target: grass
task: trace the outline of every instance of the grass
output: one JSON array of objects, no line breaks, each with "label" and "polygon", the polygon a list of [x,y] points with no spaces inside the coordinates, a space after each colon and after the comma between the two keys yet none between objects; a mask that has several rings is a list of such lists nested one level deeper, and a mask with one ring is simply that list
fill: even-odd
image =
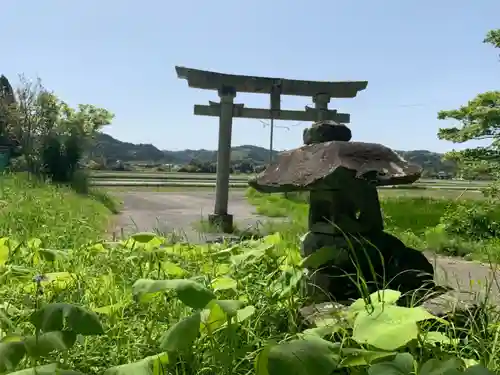
[{"label": "grass", "polygon": [[[46,346],[31,344],[31,350],[17,368],[56,362],[85,374],[102,374],[105,369],[113,368],[105,374],[150,374],[148,367],[158,367],[156,374],[176,374],[239,375],[255,373],[254,362],[267,360],[265,356],[258,356],[265,349],[285,352],[274,360],[295,367],[297,361],[312,356],[307,373],[322,374],[315,365],[327,359],[314,343],[326,345],[319,337],[343,343],[342,346],[365,351],[367,357],[371,352],[353,341],[350,327],[341,328],[333,337],[323,328],[321,332],[311,331],[307,335],[319,335],[312,341],[296,340],[308,326],[299,312],[306,300],[300,291],[301,282],[306,280],[301,268],[299,251],[278,234],[256,241],[241,242],[239,246],[215,245],[182,245],[169,243],[161,237],[139,234],[135,238],[117,243],[102,243],[58,253],[53,258],[35,257],[42,250],[35,244],[27,245],[10,254],[3,267],[16,266],[25,273],[3,275],[0,290],[0,297],[11,324],[4,333],[7,343],[15,337],[33,335],[38,323],[29,323],[28,317],[36,311],[48,322],[60,319],[53,312],[63,306],[53,304],[64,302],[66,311],[78,311],[86,320],[85,325],[68,319],[66,332],[83,332],[80,339],[60,341],[41,335],[39,340]],[[478,321],[476,325],[466,328],[430,325],[422,327],[418,347],[400,340],[416,333],[401,334],[408,326],[407,318],[399,317],[390,328],[398,330],[398,352],[411,352],[417,364],[445,355],[481,362],[494,370],[500,369],[499,355],[493,335],[494,327]],[[384,321],[373,319],[369,329],[379,334],[367,336],[375,343],[388,331]],[[439,348],[426,343],[425,333],[438,330],[442,331]],[[377,350],[378,355],[384,352],[388,361],[391,357],[391,348],[384,344],[384,348]],[[271,346],[284,341],[289,342],[283,348]],[[33,353],[44,353],[43,357],[36,357]],[[287,353],[294,350],[296,354],[290,357]],[[338,353],[348,360],[350,355]],[[458,339],[460,344],[449,344]],[[159,370],[160,359],[164,369]],[[58,349],[49,353],[51,347]]]},{"label": "grass", "polygon": [[[93,192],[94,198],[82,194],[76,193],[71,188],[54,186],[23,175],[5,175],[0,178],[0,235],[4,237],[10,237],[20,241],[26,241],[33,238],[41,239],[44,246],[60,249],[76,247],[101,238],[110,220],[110,210],[118,211],[114,200],[104,193],[97,191]],[[107,203],[107,208],[103,203]]]},{"label": "grass", "polygon": [[[441,326],[429,322],[414,330],[408,317],[417,310],[407,310],[407,318],[396,317],[390,327],[381,319],[370,317],[367,347],[358,343],[349,318],[344,326],[305,331],[309,327],[299,312],[307,301],[301,290],[308,277],[302,268],[298,245],[299,236],[304,232],[306,206],[299,195],[287,201],[280,197],[250,193],[249,198],[262,213],[291,215],[296,219],[279,226],[283,233],[235,244],[190,245],[173,243],[165,238],[143,233],[118,242],[100,241],[102,226],[107,223],[109,211],[102,203],[66,188],[56,187],[18,177],[2,179],[2,205],[0,228],[17,241],[37,237],[44,241],[24,241],[20,246],[12,247],[9,239],[0,243],[0,314],[2,325],[0,349],[0,374],[20,360],[15,369],[55,363],[89,375],[100,374],[112,375],[177,374],[263,375],[268,358],[274,358],[274,367],[300,368],[298,361],[308,363],[307,374],[329,374],[336,358],[363,364],[362,357],[376,355],[390,361],[394,351],[411,354],[410,359],[417,367],[431,358],[451,356],[481,363],[494,371],[500,370],[496,314],[485,309],[486,318],[470,312],[466,324]],[[394,213],[391,218],[425,234],[424,226],[437,220],[436,212],[444,206],[430,198],[402,198],[394,203],[390,197],[384,204],[385,210]],[[23,359],[13,356],[13,347],[19,352],[19,339],[37,334],[37,340],[23,338],[29,349]],[[70,316],[76,312],[83,323],[70,319],[65,322],[65,333],[58,332],[63,307]],[[334,352],[327,340],[334,341],[344,348],[352,348],[354,355]],[[428,331],[441,333],[439,347],[425,338]],[[401,213],[418,209],[421,218],[410,219]],[[296,340],[307,335],[314,335],[316,340]],[[397,336],[388,336],[384,344],[380,339],[392,332],[398,332]],[[372,353],[369,345],[383,345]],[[320,365],[326,363],[328,372],[321,372]],[[414,337],[415,341],[403,342],[399,340]],[[401,346],[393,349],[395,337]],[[395,293],[388,293],[389,299],[394,300]]]},{"label": "grass", "polygon": [[[402,239],[407,245],[423,251],[428,250],[447,255],[464,257],[468,259],[500,263],[500,238],[486,238],[480,240],[450,235],[440,226],[441,218],[446,211],[453,212],[460,207],[473,208],[481,205],[481,196],[474,194],[461,194],[453,192],[434,191],[432,195],[428,194],[421,195],[407,194],[407,191],[396,189],[389,189],[380,191],[381,202],[386,228],[390,232]],[[252,189],[247,189],[247,197],[250,203],[254,205],[258,214],[270,217],[290,217],[290,221],[285,224],[272,224],[274,231],[305,233],[307,228],[308,205],[304,194],[290,194],[288,200],[281,194],[262,194]],[[496,222],[500,222],[500,208],[496,207],[493,213]],[[295,235],[297,245],[299,240]]]}]

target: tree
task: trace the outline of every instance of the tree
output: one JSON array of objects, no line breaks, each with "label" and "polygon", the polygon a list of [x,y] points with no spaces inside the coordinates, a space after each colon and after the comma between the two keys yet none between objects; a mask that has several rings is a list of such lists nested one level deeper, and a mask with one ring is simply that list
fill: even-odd
[{"label": "tree", "polygon": [[16,104],[15,96],[14,91],[9,81],[4,75],[0,75],[0,146],[10,148],[10,156],[19,156],[19,143],[13,134],[10,134],[8,125],[9,113]]},{"label": "tree", "polygon": [[[447,140],[456,143],[464,143],[471,140],[488,140],[490,144],[484,147],[471,148],[461,151],[454,151],[447,154],[446,158],[456,161],[463,173],[473,175],[476,173],[484,174],[488,174],[497,179],[500,179],[500,91],[489,91],[480,94],[458,109],[452,110],[446,110],[438,112],[438,119],[453,119],[459,122],[461,126],[457,127],[445,128],[439,129],[438,135],[439,139]],[[500,29],[488,31],[483,42],[500,49]]]},{"label": "tree", "polygon": [[114,116],[110,111],[90,105],[79,105],[77,109],[72,108],[53,93],[44,88],[39,79],[34,83],[21,76],[21,84],[15,91],[16,103],[8,107],[6,123],[8,133],[13,134],[18,141],[29,171],[38,174],[46,175],[56,182],[70,182],[81,161],[85,149],[98,130],[110,123]]}]

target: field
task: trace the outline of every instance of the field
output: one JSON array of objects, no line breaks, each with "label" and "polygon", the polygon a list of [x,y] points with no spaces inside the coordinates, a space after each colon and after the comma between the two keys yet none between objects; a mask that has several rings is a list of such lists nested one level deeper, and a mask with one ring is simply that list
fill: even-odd
[{"label": "field", "polygon": [[[216,174],[183,173],[171,172],[130,172],[126,171],[122,172],[93,171],[91,174],[92,184],[96,186],[125,186],[148,187],[167,187],[171,186],[196,187],[211,187],[215,186],[216,180]],[[421,179],[414,184],[407,186],[402,186],[399,188],[413,188],[447,190],[462,190],[477,191],[488,184],[483,181],[438,180],[428,179]],[[248,187],[246,182],[253,175],[237,174],[230,175],[230,187],[235,188],[244,188]]]},{"label": "field", "polygon": [[[471,366],[470,374],[488,374],[500,371],[500,353],[498,349],[498,315],[484,308],[480,319],[473,311],[464,313],[468,324],[436,319],[420,307],[400,307],[393,305],[399,296],[397,292],[386,291],[384,308],[373,298],[371,307],[382,315],[376,316],[366,309],[362,300],[355,302],[339,322],[327,317],[311,329],[298,311],[308,302],[302,291],[307,278],[297,246],[299,237],[305,229],[306,207],[303,196],[262,195],[248,190],[248,199],[263,216],[288,216],[291,221],[275,225],[278,232],[257,240],[240,241],[236,246],[228,244],[196,245],[172,243],[169,238],[147,233],[137,233],[129,238],[111,239],[105,234],[113,216],[108,208],[110,197],[100,191],[93,191],[90,196],[14,176],[2,179],[0,222],[3,237],[0,241],[0,320],[1,324],[0,373],[23,375],[35,373],[13,371],[36,366],[46,366],[44,374],[55,374],[55,366],[73,369],[60,374],[152,375],[173,374],[271,375],[275,374],[330,375],[334,369],[355,374],[387,374],[395,367],[419,368],[419,374],[461,374],[465,366]],[[388,229],[415,246],[455,255],[483,258],[500,253],[494,237],[487,237],[492,222],[468,222],[461,227],[463,219],[477,218],[484,204],[476,190],[481,184],[462,195],[465,184],[439,181],[425,183],[429,186],[450,186],[437,189],[386,189],[381,192]],[[164,189],[197,189],[195,180],[204,180],[212,190],[215,176],[167,175],[163,177],[114,173],[94,175],[94,181],[148,181],[164,183],[188,181],[188,186],[171,184]],[[440,226],[445,215],[447,222],[456,233],[452,235]],[[231,180],[246,186],[244,177],[235,176]],[[500,208],[487,214],[496,219]],[[493,372],[479,369],[475,364],[482,364]]]}]

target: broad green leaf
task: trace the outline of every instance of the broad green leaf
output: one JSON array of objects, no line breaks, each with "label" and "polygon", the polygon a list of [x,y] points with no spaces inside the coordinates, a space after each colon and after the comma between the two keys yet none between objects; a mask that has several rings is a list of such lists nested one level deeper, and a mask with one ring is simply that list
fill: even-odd
[{"label": "broad green leaf", "polygon": [[167,330],[160,340],[160,348],[167,352],[179,352],[188,349],[193,343],[199,334],[201,319],[200,313],[198,312],[185,318],[175,324]]},{"label": "broad green leaf", "polygon": [[226,263],[220,263],[212,266],[213,271],[214,275],[218,276],[222,276],[228,274],[231,270],[231,265]]},{"label": "broad green leaf", "polygon": [[473,359],[462,359],[464,363],[466,368],[481,364],[477,361],[478,360]]},{"label": "broad green leaf", "polygon": [[284,287],[280,292],[279,294],[279,298],[283,298],[288,296],[296,289],[304,274],[302,270],[300,270],[292,268],[286,272],[283,272],[286,281]]},{"label": "broad green leaf", "polygon": [[428,331],[430,332],[425,332],[422,336],[422,338],[425,343],[432,344],[458,345],[459,341],[458,339],[452,339],[446,335],[440,332],[434,331]]},{"label": "broad green leaf", "polygon": [[238,322],[240,323],[251,317],[254,314],[256,309],[255,308],[253,305],[250,305],[238,310],[236,316]]},{"label": "broad green leaf", "polygon": [[106,252],[107,250],[105,246],[101,243],[97,243],[97,244],[92,245],[90,249],[93,251],[100,253],[101,252]]},{"label": "broad green leaf", "polygon": [[41,283],[42,286],[47,287],[53,287],[57,289],[64,289],[70,287],[74,283],[76,278],[74,274],[67,272],[54,272],[52,273],[48,273],[44,274],[44,279]]},{"label": "broad green leaf", "polygon": [[370,365],[375,361],[382,360],[380,359],[397,356],[395,355],[398,353],[394,352],[376,351],[363,349],[353,348],[341,348],[339,352],[341,358],[342,358],[340,366],[343,367],[353,367]]},{"label": "broad green leaf", "polygon": [[372,312],[364,311],[360,311],[354,320],[353,334],[352,338],[359,344],[367,344],[383,350],[392,351],[397,349],[406,344],[412,340],[416,339],[419,333],[417,322],[436,318],[422,307],[408,308],[392,305],[376,305]]},{"label": "broad green leaf", "polygon": [[23,278],[27,277],[31,277],[32,271],[32,270],[25,267],[13,265],[9,265],[9,273],[13,276]]},{"label": "broad green leaf", "polygon": [[168,275],[176,277],[180,277],[186,274],[188,272],[174,263],[172,262],[166,261],[161,263],[161,269]]},{"label": "broad green leaf", "polygon": [[157,355],[150,359],[150,365],[152,368],[152,375],[167,375],[168,373],[166,367],[169,364],[169,360],[168,353],[163,353]]},{"label": "broad green leaf", "polygon": [[220,277],[218,278],[213,280],[211,284],[214,291],[226,290],[231,289],[236,290],[237,286],[237,281],[229,277]]},{"label": "broad green leaf", "polygon": [[4,343],[11,342],[21,342],[24,340],[24,336],[22,336],[18,334],[9,334],[3,337],[2,338],[0,342]]},{"label": "broad green leaf", "polygon": [[261,350],[257,356],[254,362],[254,366],[256,375],[270,375],[268,369],[268,359],[269,353],[272,347],[272,345],[268,345]]},{"label": "broad green leaf", "polygon": [[243,301],[239,300],[213,300],[211,303],[219,305],[222,310],[226,314],[231,317],[235,316],[238,314],[238,310],[242,308],[243,307],[245,303]]},{"label": "broad green leaf", "polygon": [[151,241],[156,238],[157,238],[157,234],[150,232],[140,232],[131,236],[130,238],[139,243],[144,244],[145,244]]},{"label": "broad green leaf", "polygon": [[199,309],[203,308],[212,300],[217,297],[209,290],[202,285],[192,280],[184,279],[161,280],[139,279],[133,284],[133,294],[140,298],[145,295],[173,289],[177,294],[178,298],[186,305],[195,309]]},{"label": "broad green leaf", "polygon": [[41,247],[42,243],[41,239],[37,238],[33,238],[27,241],[27,246],[31,249],[36,250],[34,249],[38,249]]},{"label": "broad green leaf", "polygon": [[304,268],[316,269],[326,264],[330,261],[334,259],[338,256],[338,252],[333,251],[331,247],[322,247],[302,260],[300,266]]},{"label": "broad green leaf", "polygon": [[82,307],[66,303],[54,303],[49,304],[34,312],[30,318],[31,323],[38,329],[45,332],[68,330],[75,332],[76,334],[89,335],[99,335],[105,333],[97,315],[93,312],[87,310]]},{"label": "broad green leaf", "polygon": [[11,371],[15,368],[22,359],[26,353],[26,350],[23,342],[19,341],[9,341],[0,343],[0,372],[5,373],[3,372]]},{"label": "broad green leaf", "polygon": [[110,368],[105,371],[103,375],[166,375],[168,371],[164,370],[165,366],[169,364],[167,352],[147,357],[137,362],[121,365]]},{"label": "broad green leaf", "polygon": [[318,338],[308,340],[299,339],[272,346],[266,354],[267,359],[260,359],[259,367],[267,369],[269,375],[330,375],[338,368],[339,360],[338,356],[333,353],[335,345],[325,340]]},{"label": "broad green leaf", "polygon": [[412,355],[408,353],[398,353],[392,361],[378,363],[371,365],[368,369],[368,375],[410,375],[414,374],[415,361]]},{"label": "broad green leaf", "polygon": [[54,364],[50,364],[36,367],[37,368],[30,368],[14,372],[8,375],[86,375],[77,371],[59,368],[57,364],[53,363]]},{"label": "broad green leaf", "polygon": [[356,313],[360,311],[366,310],[367,304],[371,304],[373,306],[384,304],[394,305],[398,301],[401,296],[401,292],[388,289],[387,290],[383,290],[370,294],[367,300],[360,298],[350,305],[348,309],[348,313]]},{"label": "broad green leaf", "polygon": [[33,336],[27,337],[24,341],[28,355],[32,357],[44,357],[49,355],[53,351],[65,351],[72,347],[76,340],[76,333],[69,331],[54,331],[42,334],[37,337]]},{"label": "broad green leaf", "polygon": [[262,240],[263,240],[263,243],[270,245],[276,245],[281,243],[282,242],[282,238],[279,232],[276,232],[276,233],[269,235],[265,236]]},{"label": "broad green leaf", "polygon": [[39,249],[38,252],[41,257],[42,258],[47,261],[52,262],[56,261],[57,259],[66,258],[67,258],[67,253],[63,251],[59,250],[49,249]]},{"label": "broad green leaf", "polygon": [[300,334],[305,337],[309,336],[313,336],[320,337],[322,338],[326,336],[331,335],[337,332],[342,328],[341,326],[337,324],[332,324],[334,325],[327,325],[319,327],[311,328],[305,330]]},{"label": "broad green leaf", "polygon": [[462,368],[464,364],[459,358],[452,357],[447,359],[442,360],[438,359],[431,359],[424,363],[420,368],[419,375],[453,375],[461,373],[460,369]]},{"label": "broad green leaf", "polygon": [[495,375],[495,373],[482,366],[482,365],[477,364],[467,368],[464,372],[465,375]]},{"label": "broad green leaf", "polygon": [[0,243],[0,266],[1,266],[5,265],[8,260],[10,251],[9,252],[9,247],[8,245],[4,243]]},{"label": "broad green leaf", "polygon": [[209,309],[204,310],[202,316],[201,325],[201,329],[203,333],[212,334],[218,329],[225,325],[227,322],[227,315],[219,304],[215,303],[216,299],[208,305]]},{"label": "broad green leaf", "polygon": [[93,309],[94,312],[100,314],[107,315],[111,315],[124,308],[128,305],[127,304],[122,302],[120,302],[114,304],[96,308]]},{"label": "broad green leaf", "polygon": [[231,256],[230,258],[231,262],[234,266],[238,266],[243,263],[254,262],[264,256],[266,252],[273,248],[274,245],[263,244],[258,247],[259,248],[244,251],[243,253]]},{"label": "broad green leaf", "polygon": [[212,258],[219,258],[226,257],[239,250],[240,250],[240,245],[233,245],[235,246],[228,247],[213,253],[211,255]]}]

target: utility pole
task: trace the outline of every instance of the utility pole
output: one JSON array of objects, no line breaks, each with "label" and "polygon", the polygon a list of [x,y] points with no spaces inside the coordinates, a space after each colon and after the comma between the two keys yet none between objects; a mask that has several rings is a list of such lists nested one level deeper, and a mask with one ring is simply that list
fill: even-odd
[{"label": "utility pole", "polygon": [[274,134],[274,128],[281,128],[285,129],[289,131],[291,129],[287,126],[284,126],[274,125],[274,119],[270,118],[270,123],[264,122],[266,121],[259,120],[263,125],[263,127],[270,126],[270,131],[269,152],[269,163],[272,163],[273,159],[273,154],[274,148],[273,144]]},{"label": "utility pole", "polygon": [[269,163],[270,165],[273,161],[273,146],[274,128],[274,119],[275,118],[271,117],[270,122],[270,137],[269,156]]},{"label": "utility pole", "polygon": [[280,113],[281,107],[281,80],[274,83],[271,89],[270,98],[270,135],[269,158],[269,164],[273,163],[273,150],[274,128],[274,118]]}]

